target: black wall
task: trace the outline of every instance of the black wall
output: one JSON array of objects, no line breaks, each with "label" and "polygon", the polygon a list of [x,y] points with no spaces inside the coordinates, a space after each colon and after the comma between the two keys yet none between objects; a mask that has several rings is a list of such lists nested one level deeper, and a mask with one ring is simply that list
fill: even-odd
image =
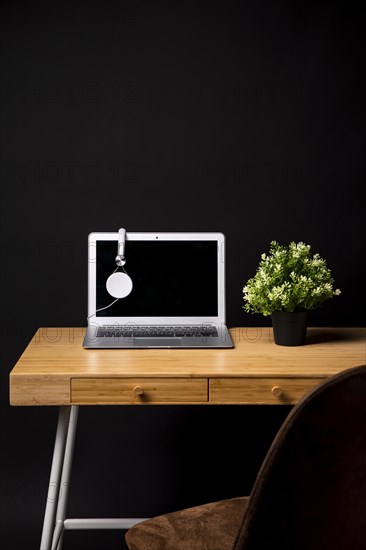
[{"label": "black wall", "polygon": [[[312,325],[364,326],[365,218],[363,194],[365,174],[365,67],[362,17],[350,3],[324,2],[169,0],[66,2],[53,0],[48,2],[1,2],[1,172],[2,196],[1,263],[2,293],[1,434],[0,538],[4,550],[38,548],[57,416],[56,408],[11,408],[8,404],[8,374],[38,326],[84,326],[86,322],[86,272],[87,234],[92,231],[116,231],[121,225],[132,231],[223,231],[227,239],[227,316],[229,325],[264,326],[270,319],[242,312],[242,286],[254,274],[260,255],[274,238],[284,244],[302,239],[327,259],[342,295],[312,314]],[[202,407],[86,408],[81,410],[69,510],[70,516],[146,516],[218,498],[248,493],[261,459],[288,409],[265,407]],[[124,548],[121,533],[66,533],[65,548]],[[244,439],[247,450],[241,455],[236,446]]]}]

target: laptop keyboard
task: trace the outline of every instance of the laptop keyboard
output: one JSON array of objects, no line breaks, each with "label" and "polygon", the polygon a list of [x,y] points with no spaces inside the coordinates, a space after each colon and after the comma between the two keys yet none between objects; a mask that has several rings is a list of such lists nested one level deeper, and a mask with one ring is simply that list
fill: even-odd
[{"label": "laptop keyboard", "polygon": [[217,328],[209,326],[141,326],[137,327],[129,326],[122,327],[110,326],[105,326],[103,327],[98,327],[96,337],[159,337],[201,337],[218,336]]}]

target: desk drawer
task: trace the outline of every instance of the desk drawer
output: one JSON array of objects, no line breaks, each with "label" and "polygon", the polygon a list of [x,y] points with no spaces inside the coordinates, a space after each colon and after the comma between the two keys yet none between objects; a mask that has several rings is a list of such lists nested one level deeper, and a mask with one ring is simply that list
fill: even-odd
[{"label": "desk drawer", "polygon": [[71,381],[71,402],[74,404],[133,404],[138,403],[142,404],[153,403],[207,403],[208,399],[208,379],[169,378],[73,378]]},{"label": "desk drawer", "polygon": [[298,402],[300,398],[321,382],[324,378],[261,378],[250,377],[246,378],[234,378],[210,379],[209,386],[209,403],[221,403],[260,404],[294,404]]}]

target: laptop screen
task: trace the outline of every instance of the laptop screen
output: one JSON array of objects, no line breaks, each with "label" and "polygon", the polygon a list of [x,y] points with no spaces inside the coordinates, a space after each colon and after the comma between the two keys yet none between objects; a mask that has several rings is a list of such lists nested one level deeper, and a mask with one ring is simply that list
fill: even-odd
[{"label": "laptop screen", "polygon": [[[168,241],[132,241],[126,241],[125,257],[126,261],[125,270],[132,279],[133,285],[131,293],[126,297],[118,300],[108,308],[96,313],[96,317],[214,317],[218,315],[218,244],[216,240]],[[107,307],[115,299],[106,291],[106,281],[115,269],[116,241],[98,240],[96,244],[96,309]]]}]

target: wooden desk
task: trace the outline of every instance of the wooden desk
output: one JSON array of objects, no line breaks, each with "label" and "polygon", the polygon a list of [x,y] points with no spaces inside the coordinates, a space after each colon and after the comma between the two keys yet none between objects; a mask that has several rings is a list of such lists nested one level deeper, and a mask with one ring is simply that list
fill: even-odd
[{"label": "wooden desk", "polygon": [[219,403],[258,404],[294,404],[305,392],[325,378],[340,371],[366,362],[366,328],[308,328],[307,344],[299,347],[284,347],[273,344],[272,328],[235,328],[230,331],[235,344],[235,349],[190,349],[84,350],[81,345],[85,329],[79,328],[43,328],[38,331],[10,374],[10,403],[16,405],[149,404]]},{"label": "wooden desk", "polygon": [[366,363],[366,328],[308,328],[307,344],[300,347],[284,347],[273,344],[272,328],[235,328],[230,331],[235,345],[235,349],[189,349],[85,350],[81,346],[85,328],[45,328],[39,329],[10,374],[10,401],[12,405],[59,405],[60,408],[40,550],[61,549],[63,529],[128,528],[144,518],[116,519],[65,519],[70,476],[79,405],[119,404],[294,404],[308,391],[327,377],[343,370]]}]

